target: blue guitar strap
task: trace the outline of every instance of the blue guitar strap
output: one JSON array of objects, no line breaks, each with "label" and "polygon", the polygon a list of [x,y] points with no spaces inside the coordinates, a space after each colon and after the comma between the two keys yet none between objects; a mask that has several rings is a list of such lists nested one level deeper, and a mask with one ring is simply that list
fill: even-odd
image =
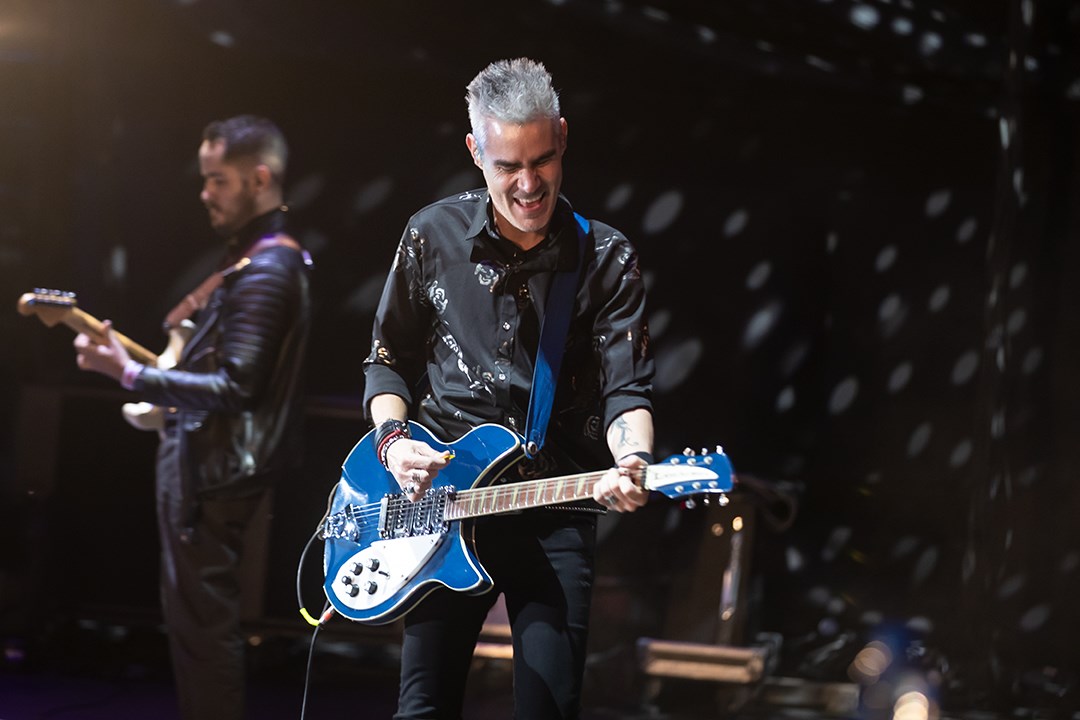
[{"label": "blue guitar strap", "polygon": [[588,220],[574,212],[578,239],[578,263],[575,269],[559,271],[554,274],[542,324],[530,395],[528,415],[525,431],[525,452],[527,457],[532,458],[538,454],[543,445],[550,416],[575,298],[578,279],[583,268],[586,245],[590,228]]}]

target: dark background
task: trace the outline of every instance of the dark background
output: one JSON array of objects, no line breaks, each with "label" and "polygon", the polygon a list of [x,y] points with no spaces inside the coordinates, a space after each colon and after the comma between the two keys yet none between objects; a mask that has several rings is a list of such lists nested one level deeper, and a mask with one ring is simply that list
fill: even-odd
[{"label": "dark background", "polygon": [[[783,523],[782,502],[759,506],[744,641],[763,629],[783,636],[779,673],[809,679],[842,681],[856,652],[874,639],[892,647],[896,665],[922,677],[943,704],[1064,706],[1078,702],[1080,535],[1077,530],[1080,409],[1077,242],[1080,11],[1076,3],[1033,0],[786,0],[409,3],[255,0],[1,0],[0,5],[0,287],[13,307],[0,317],[0,483],[0,633],[27,643],[76,618],[154,614],[157,599],[151,471],[154,437],[127,429],[116,410],[123,397],[110,382],[75,369],[68,331],[15,315],[15,300],[35,286],[77,291],[81,307],[155,350],[164,345],[159,320],[204,275],[218,248],[198,199],[196,148],[205,122],[248,111],[281,124],[293,149],[287,191],[301,237],[315,256],[316,324],[312,341],[305,473],[277,495],[263,616],[301,629],[292,587],[300,550],[320,517],[341,460],[366,429],[358,408],[372,315],[395,245],[409,213],[444,195],[483,183],[466,156],[464,86],[490,60],[525,55],[544,61],[555,77],[570,128],[564,191],[579,211],[622,229],[637,245],[650,291],[650,322],[658,366],[655,401],[658,456],[722,442],[739,471],[799,505],[794,522]],[[633,516],[604,520],[600,641],[618,629],[625,644],[662,626],[672,572],[685,570],[700,513],[657,504]],[[307,603],[319,603],[315,576]]]}]

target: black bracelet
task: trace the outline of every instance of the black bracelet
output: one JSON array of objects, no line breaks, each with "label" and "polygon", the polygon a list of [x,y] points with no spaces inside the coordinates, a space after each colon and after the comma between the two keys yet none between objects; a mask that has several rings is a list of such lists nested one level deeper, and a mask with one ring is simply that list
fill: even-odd
[{"label": "black bracelet", "polygon": [[376,448],[380,447],[385,439],[391,434],[396,432],[404,434],[405,437],[412,437],[407,422],[391,418],[381,423],[376,430],[375,443]]},{"label": "black bracelet", "polygon": [[632,456],[636,456],[644,460],[646,464],[654,464],[654,458],[652,454],[646,451],[637,451],[626,454],[617,460],[617,464],[622,462],[622,460]]}]

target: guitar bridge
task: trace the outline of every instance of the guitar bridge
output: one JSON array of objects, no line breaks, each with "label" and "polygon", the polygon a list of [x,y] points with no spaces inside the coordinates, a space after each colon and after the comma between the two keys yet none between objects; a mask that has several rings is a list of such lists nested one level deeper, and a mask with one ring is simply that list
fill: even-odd
[{"label": "guitar bridge", "polygon": [[445,517],[446,508],[455,491],[452,485],[430,489],[422,498],[413,503],[403,493],[385,495],[380,503],[379,524],[379,536],[384,539],[392,539],[446,533],[449,529],[449,523]]}]

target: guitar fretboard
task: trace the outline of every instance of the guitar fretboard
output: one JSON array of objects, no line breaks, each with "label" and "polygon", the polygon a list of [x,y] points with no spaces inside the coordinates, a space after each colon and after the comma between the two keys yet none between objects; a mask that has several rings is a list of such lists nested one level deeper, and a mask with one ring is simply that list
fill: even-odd
[{"label": "guitar fretboard", "polygon": [[595,484],[602,476],[603,472],[591,472],[555,478],[502,484],[458,491],[448,503],[445,512],[445,519],[449,521],[528,509],[591,498]]}]

